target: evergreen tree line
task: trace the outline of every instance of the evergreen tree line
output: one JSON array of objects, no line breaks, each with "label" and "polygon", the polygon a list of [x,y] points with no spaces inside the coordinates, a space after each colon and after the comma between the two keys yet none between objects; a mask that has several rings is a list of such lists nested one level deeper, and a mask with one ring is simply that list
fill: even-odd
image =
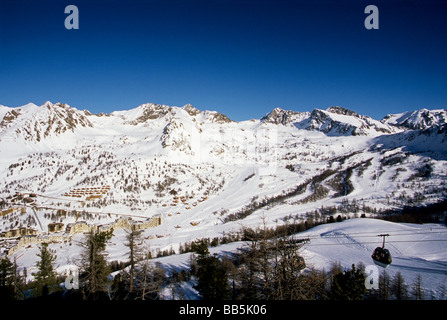
[{"label": "evergreen tree line", "polygon": [[194,246],[197,254],[191,263],[191,272],[197,279],[196,289],[203,300],[223,300],[227,299],[236,300],[400,300],[447,299],[447,290],[442,284],[438,289],[438,296],[430,295],[424,291],[422,278],[419,274],[412,284],[407,284],[399,271],[392,278],[384,268],[380,271],[378,279],[378,288],[367,289],[365,284],[366,276],[364,263],[352,264],[351,269],[343,270],[341,263],[334,263],[329,270],[318,270],[313,267],[303,271],[306,265],[304,260],[299,254],[300,245],[291,239],[277,238],[273,240],[255,240],[245,247],[240,249],[239,253],[228,256],[220,257],[210,254],[205,242],[197,242]]},{"label": "evergreen tree line", "polygon": [[[195,252],[196,244],[197,241],[203,242],[205,244],[209,247],[215,247],[222,244],[226,244],[239,241],[249,241],[263,239],[270,239],[293,235],[297,233],[305,231],[321,224],[330,223],[341,222],[347,219],[345,216],[337,215],[337,217],[330,216],[326,218],[318,219],[311,217],[305,220],[293,220],[292,222],[288,221],[282,225],[277,225],[273,227],[254,228],[244,227],[240,229],[242,230],[229,233],[225,233],[220,237],[208,238],[204,238],[197,240],[179,244],[179,253]],[[172,249],[170,250],[164,250],[156,256],[165,256],[177,253]]]},{"label": "evergreen tree line", "polygon": [[[243,219],[250,215],[254,212],[265,207],[271,207],[282,203],[286,200],[304,193],[309,185],[313,191],[312,194],[303,199],[299,200],[297,204],[302,203],[314,202],[323,198],[329,193],[329,189],[321,183],[334,174],[334,176],[328,183],[336,192],[335,197],[345,196],[352,192],[355,189],[350,180],[352,174],[354,169],[362,168],[370,165],[372,159],[369,159],[353,165],[340,172],[331,169],[327,169],[321,173],[310,178],[293,188],[275,196],[269,197],[265,197],[261,200],[253,199],[251,203],[245,206],[236,212],[229,214],[223,221],[224,223]],[[345,157],[341,157],[333,160],[342,163],[348,158]]]},{"label": "evergreen tree line", "polygon": [[[123,300],[146,300],[163,298],[162,293],[169,289],[172,295],[178,299],[183,299],[182,282],[194,279],[197,283],[195,287],[203,299],[223,299],[246,300],[278,299],[282,300],[297,299],[420,299],[424,297],[421,276],[413,285],[407,285],[399,272],[391,279],[384,269],[380,275],[379,289],[365,290],[364,265],[352,266],[352,270],[342,270],[341,265],[334,265],[329,271],[312,269],[304,271],[306,261],[298,254],[303,240],[287,237],[322,223],[311,219],[305,221],[289,223],[271,228],[266,227],[254,229],[244,228],[239,232],[225,235],[221,238],[203,239],[188,243],[180,246],[180,252],[193,252],[189,270],[167,271],[159,264],[153,264],[151,251],[143,245],[141,231],[128,230],[125,243],[128,260],[107,262],[105,256],[106,247],[113,234],[113,230],[106,232],[90,232],[81,243],[82,251],[77,262],[79,273],[71,275],[74,280],[68,284],[72,288],[63,288],[67,286],[67,275],[58,275],[54,269],[56,254],[46,243],[41,245],[33,281],[26,283],[26,270],[19,272],[16,261],[12,261],[7,258],[0,259],[0,299],[43,299],[53,297],[69,299],[100,300],[118,299]],[[235,241],[243,241],[247,243],[235,253],[222,257],[210,254],[208,248]],[[445,288],[438,288],[442,299],[447,298]],[[344,220],[340,216],[327,222],[336,222]]]},{"label": "evergreen tree line", "polygon": [[380,213],[377,218],[393,222],[416,223],[422,224],[423,223],[443,223],[447,225],[447,198],[432,204],[428,204],[421,206],[406,206],[402,208],[385,210]]},{"label": "evergreen tree line", "polygon": [[[56,273],[54,263],[57,257],[54,250],[49,249],[48,244],[44,243],[40,246],[39,259],[36,264],[37,272],[33,274],[35,280],[26,282],[27,274],[26,270],[19,272],[16,261],[12,261],[6,257],[0,258],[0,300],[45,299],[88,300],[139,299],[143,300],[158,299],[162,288],[171,285],[171,282],[178,282],[188,280],[182,273],[166,276],[166,271],[160,265],[156,265],[151,262],[151,254],[142,247],[141,232],[134,230],[128,231],[125,244],[128,250],[128,262],[107,262],[105,252],[107,244],[113,234],[113,230],[105,232],[89,232],[81,244],[82,250],[79,259],[76,263],[79,271],[62,275]],[[113,278],[111,275],[112,271],[116,273]]]}]

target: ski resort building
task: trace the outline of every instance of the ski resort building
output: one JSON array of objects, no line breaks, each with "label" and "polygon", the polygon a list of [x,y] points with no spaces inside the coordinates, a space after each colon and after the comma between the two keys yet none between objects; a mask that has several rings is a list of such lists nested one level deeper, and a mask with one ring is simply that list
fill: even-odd
[{"label": "ski resort building", "polygon": [[[84,221],[79,221],[75,223],[71,223],[67,225],[64,234],[54,235],[45,235],[37,236],[37,230],[26,228],[20,228],[1,233],[0,236],[5,237],[16,237],[21,236],[17,244],[8,250],[8,256],[12,255],[18,251],[22,247],[34,244],[47,243],[55,243],[69,241],[74,234],[85,233],[92,231],[108,231],[122,228],[140,230],[157,227],[162,224],[162,217],[157,215],[144,221],[134,221],[130,218],[123,217],[108,225],[90,225]],[[63,231],[63,223],[52,223],[48,225],[48,230],[55,230],[51,232]]]}]

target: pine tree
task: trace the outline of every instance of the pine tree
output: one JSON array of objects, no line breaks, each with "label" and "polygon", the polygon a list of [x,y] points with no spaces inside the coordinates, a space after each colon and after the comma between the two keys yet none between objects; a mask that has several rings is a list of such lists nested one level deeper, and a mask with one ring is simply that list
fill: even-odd
[{"label": "pine tree", "polygon": [[416,300],[422,300],[424,295],[424,291],[422,287],[422,278],[420,274],[419,273],[413,284],[412,289],[412,293],[413,295]]},{"label": "pine tree", "polygon": [[262,285],[258,278],[259,277],[258,254],[256,247],[252,246],[251,251],[250,249],[242,253],[240,259],[242,264],[239,268],[238,276],[239,280],[240,286],[237,297],[236,298],[240,299],[253,300],[266,299],[262,296],[261,289]]},{"label": "pine tree", "polygon": [[122,300],[126,299],[128,292],[126,286],[125,279],[125,272],[122,271],[120,272],[114,276],[111,287],[111,291],[112,299],[115,300]]},{"label": "pine tree", "polygon": [[44,296],[48,294],[50,287],[56,284],[56,273],[54,270],[54,262],[57,257],[54,250],[49,249],[47,243],[43,243],[40,247],[40,252],[37,256],[41,258],[36,264],[37,270],[39,271],[33,274],[36,282],[36,290]]},{"label": "pine tree", "polygon": [[382,273],[379,276],[379,299],[382,300],[387,300],[390,298],[391,288],[391,282],[390,277],[386,271],[385,268]]},{"label": "pine tree", "polygon": [[166,271],[162,267],[160,263],[156,263],[155,266],[149,261],[150,255],[146,253],[146,258],[142,263],[141,267],[137,272],[137,278],[140,278],[139,285],[139,297],[141,300],[145,300],[149,299],[154,300],[159,299],[159,296],[162,286],[164,283]]},{"label": "pine tree", "polygon": [[226,300],[231,298],[231,290],[226,271],[220,259],[215,255],[211,256],[204,242],[202,242],[196,245],[197,252],[199,255],[197,258],[197,265],[198,267],[196,275],[198,279],[197,285],[193,287],[200,293],[203,300]]},{"label": "pine tree", "polygon": [[24,268],[23,273],[24,271],[23,276],[19,274],[19,270],[16,259],[15,261],[14,259],[13,268],[13,298],[17,300],[22,300],[24,297],[23,289],[24,291],[26,284],[26,268]]},{"label": "pine tree", "polygon": [[296,243],[291,239],[281,238],[277,238],[270,242],[269,254],[272,258],[272,263],[273,265],[270,290],[270,299],[289,300],[293,300],[298,299],[301,294],[300,290],[301,282],[301,270],[305,268],[305,263],[303,258],[299,255],[298,251],[301,246]]},{"label": "pine tree", "polygon": [[327,277],[324,270],[318,270],[312,267],[308,273],[300,275],[298,288],[299,290],[299,294],[296,299],[305,300],[323,300],[327,299],[326,281]]},{"label": "pine tree", "polygon": [[251,242],[243,249],[240,257],[241,267],[239,268],[240,286],[237,298],[251,300],[274,299],[274,277],[272,259],[275,259],[272,255],[273,251],[271,245],[266,238],[267,230],[264,223],[264,229],[261,231],[256,231],[249,229],[245,229],[242,231],[244,234],[244,238]]},{"label": "pine tree", "polygon": [[408,287],[401,273],[397,272],[393,278],[391,289],[391,290],[393,294],[397,300],[404,300],[408,298]]},{"label": "pine tree", "polygon": [[5,257],[0,259],[0,300],[9,300],[13,299],[14,293],[13,295],[14,279],[14,272],[13,263],[7,258]]},{"label": "pine tree", "polygon": [[127,242],[125,244],[129,250],[129,262],[130,266],[129,275],[129,293],[132,294],[134,287],[134,282],[135,266],[137,262],[141,259],[142,255],[142,251],[140,243],[141,243],[141,232],[134,228],[130,228],[132,229],[127,233],[126,238]]},{"label": "pine tree", "polygon": [[113,233],[113,229],[109,231],[100,232],[90,231],[83,245],[84,249],[81,260],[81,276],[80,283],[82,283],[82,290],[85,298],[90,299],[98,299],[105,296],[105,286],[108,282],[108,275],[111,273],[104,256],[107,241],[112,237]]},{"label": "pine tree", "polygon": [[238,284],[234,290],[233,298],[237,299],[258,300],[266,299],[269,300],[291,300],[305,298],[307,294],[302,290],[306,286],[305,281],[301,274],[301,270],[306,266],[304,260],[299,254],[299,250],[301,246],[297,241],[285,237],[281,237],[282,232],[288,232],[286,227],[272,239],[268,239],[272,233],[264,224],[264,229],[256,231],[245,229],[243,231],[247,240],[251,241],[246,247],[242,249],[237,262],[239,266],[238,272],[232,272],[238,278],[232,281]]},{"label": "pine tree", "polygon": [[331,298],[338,300],[363,300],[366,289],[364,285],[365,277],[364,273],[360,270],[356,268],[353,263],[352,269],[338,274],[334,277],[331,289]]}]

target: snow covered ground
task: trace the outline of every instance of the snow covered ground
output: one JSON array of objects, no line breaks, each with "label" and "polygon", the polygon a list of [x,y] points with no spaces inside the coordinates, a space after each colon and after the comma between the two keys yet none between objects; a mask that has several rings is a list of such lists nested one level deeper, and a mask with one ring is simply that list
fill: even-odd
[{"label": "snow covered ground", "polygon": [[309,237],[311,240],[309,244],[304,245],[303,255],[308,266],[313,265],[318,268],[328,269],[333,262],[340,262],[342,266],[348,268],[353,264],[361,262],[365,265],[373,264],[371,254],[375,248],[382,245],[382,238],[376,235],[386,233],[390,235],[386,240],[385,247],[389,249],[392,256],[393,262],[386,270],[392,278],[396,272],[401,272],[405,279],[407,284],[411,285],[418,275],[422,275],[423,287],[437,293],[441,285],[447,286],[447,226],[438,224],[417,224],[395,223],[374,219],[365,219],[361,218],[347,220],[340,223],[327,224],[318,226],[299,235],[301,237]]},{"label": "snow covered ground", "polygon": [[[47,103],[39,107],[31,104],[18,108],[0,107],[0,200],[5,208],[16,209],[0,218],[0,232],[29,227],[45,237],[50,222],[72,223],[80,219],[94,226],[112,223],[122,215],[141,221],[160,214],[162,225],[144,231],[145,242],[151,251],[178,250],[180,244],[203,238],[214,238],[248,227],[254,228],[264,223],[270,228],[283,223],[288,219],[306,219],[308,213],[318,212],[321,219],[329,218],[322,208],[346,209],[342,215],[353,218],[379,210],[436,203],[444,199],[447,188],[447,166],[445,110],[417,111],[409,118],[402,115],[392,115],[380,122],[339,107],[305,113],[298,113],[276,109],[261,119],[235,122],[216,112],[198,110],[189,105],[182,108],[148,104],[126,111],[117,111],[107,115],[95,115],[61,104]],[[446,242],[445,227],[436,225],[407,225],[367,219],[353,219],[340,223],[321,225],[298,236],[312,238],[301,250],[307,264],[326,269],[335,261],[346,267],[362,262],[366,265],[372,263],[370,254],[382,241],[376,234],[389,233],[387,245],[393,256],[393,263],[387,270],[392,274],[402,272],[410,284],[420,272],[425,287],[435,292],[446,282]],[[58,252],[56,264],[60,272],[76,266],[83,234],[74,236],[70,243],[54,243],[49,246]],[[13,255],[21,268],[27,268],[29,279],[35,270],[38,246],[30,245],[19,250]],[[126,261],[125,230],[118,229],[108,247],[108,261]],[[64,195],[75,189],[107,186],[111,189],[100,199],[75,198]],[[188,268],[189,254],[155,259],[173,268]],[[236,250],[242,243],[234,243],[211,249],[220,252]],[[27,197],[31,192],[36,194],[33,206],[15,198],[17,194]],[[250,207],[257,207],[247,216],[231,220],[231,215]],[[274,199],[281,195],[288,195],[263,207],[260,202]],[[187,201],[174,203],[174,195],[187,197]],[[304,184],[302,192],[290,195],[291,190]],[[68,211],[65,216],[58,215],[60,210]],[[5,251],[6,245],[2,245],[0,253]],[[357,205],[356,211],[348,208]]]},{"label": "snow covered ground", "polygon": [[[394,223],[381,220],[360,218],[347,220],[339,223],[321,225],[304,232],[294,235],[298,238],[310,238],[310,242],[302,247],[302,255],[305,259],[307,267],[329,270],[333,263],[340,263],[345,268],[350,268],[352,264],[374,265],[371,256],[373,250],[378,246],[382,246],[382,238],[376,235],[383,233],[388,233],[386,244],[392,255],[394,261],[385,271],[392,277],[399,272],[404,276],[407,285],[412,286],[419,274],[422,278],[422,287],[426,290],[425,299],[438,298],[445,298],[445,291],[447,287],[447,226],[437,224],[416,224]],[[239,245],[234,243],[214,249],[210,252],[224,253],[233,250]],[[177,265],[166,257],[168,264]],[[379,272],[382,272],[382,268],[378,266]]]},{"label": "snow covered ground", "polygon": [[[371,255],[375,248],[382,245],[382,238],[377,234],[388,233],[386,244],[392,255],[393,263],[385,270],[391,278],[398,272],[402,274],[407,285],[411,286],[419,275],[422,277],[422,286],[425,292],[425,299],[444,298],[447,282],[447,226],[439,224],[418,224],[396,223],[376,219],[358,218],[318,226],[301,233],[292,236],[296,238],[309,238],[310,242],[301,247],[301,254],[305,260],[307,268],[315,267],[320,270],[329,270],[333,263],[340,263],[343,268],[350,269],[352,264],[374,265]],[[59,273],[75,269],[81,252],[79,244],[82,240],[83,235],[79,235],[71,244],[67,243],[50,244],[50,248],[56,250],[57,258],[55,264]],[[112,239],[107,248],[107,260],[112,261],[125,261],[127,257],[127,249],[124,245],[125,230],[116,230]],[[174,270],[178,271],[190,269],[191,253],[185,253],[152,259],[153,263],[159,263],[169,271]],[[33,247],[20,250],[15,256],[20,267],[26,267],[29,275],[36,270],[38,248]],[[236,252],[247,243],[239,241],[210,248],[210,254],[225,255]],[[186,299],[198,299],[197,292],[193,289],[194,281],[182,284],[182,289]],[[171,237],[167,237],[148,241],[149,246],[171,247]],[[183,237],[194,239],[197,235],[193,229],[189,229],[190,234]],[[167,300],[171,297],[168,288],[164,293]],[[383,268],[377,267],[381,274]],[[208,235],[213,236],[211,231]]]},{"label": "snow covered ground", "polygon": [[[321,225],[292,236],[298,238],[310,238],[310,242],[302,247],[301,254],[305,259],[307,268],[314,267],[320,270],[329,270],[333,263],[340,263],[343,268],[350,269],[352,264],[375,265],[370,257],[375,248],[382,245],[382,238],[376,235],[386,233],[390,235],[385,242],[392,255],[393,263],[385,270],[392,279],[396,273],[400,272],[403,276],[407,285],[411,287],[419,274],[422,278],[422,286],[425,292],[425,299],[440,298],[445,299],[445,291],[447,287],[447,226],[438,224],[418,224],[396,223],[375,219],[360,218],[346,220],[342,222]],[[189,268],[190,253],[175,255],[154,259],[168,268],[172,268],[178,271],[185,268]],[[236,242],[211,248],[209,252],[223,255],[233,252],[244,246],[245,242]],[[191,286],[187,285],[189,297],[193,298]],[[385,269],[377,267],[380,274]]]}]

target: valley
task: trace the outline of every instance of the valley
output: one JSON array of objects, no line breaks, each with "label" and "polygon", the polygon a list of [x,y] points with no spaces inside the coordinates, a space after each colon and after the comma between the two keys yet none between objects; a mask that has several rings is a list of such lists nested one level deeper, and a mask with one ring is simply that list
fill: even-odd
[{"label": "valley", "polygon": [[[215,111],[201,111],[189,105],[180,108],[146,103],[134,109],[97,115],[64,104],[48,102],[41,106],[30,104],[18,108],[0,107],[0,239],[2,256],[16,257],[21,268],[35,269],[37,246],[44,241],[50,241],[58,254],[58,268],[62,270],[72,265],[78,251],[72,246],[91,228],[97,229],[115,226],[108,261],[125,261],[128,257],[122,248],[123,228],[140,224],[145,244],[154,257],[167,249],[179,254],[180,245],[199,239],[221,237],[246,228],[273,227],[310,220],[327,221],[338,216],[355,221],[354,226],[368,231],[368,225],[362,226],[360,217],[375,218],[387,212],[408,207],[421,207],[445,201],[447,190],[447,130],[445,110],[420,110],[397,115],[390,115],[379,121],[340,107],[301,113],[277,108],[263,118],[237,122]],[[88,226],[75,233],[73,227],[82,223]],[[320,258],[311,260],[319,264],[329,252],[322,252]],[[436,259],[444,263],[447,256],[438,253]],[[374,232],[381,232],[378,224],[373,224]],[[439,217],[439,222],[445,222],[445,213]]]}]

